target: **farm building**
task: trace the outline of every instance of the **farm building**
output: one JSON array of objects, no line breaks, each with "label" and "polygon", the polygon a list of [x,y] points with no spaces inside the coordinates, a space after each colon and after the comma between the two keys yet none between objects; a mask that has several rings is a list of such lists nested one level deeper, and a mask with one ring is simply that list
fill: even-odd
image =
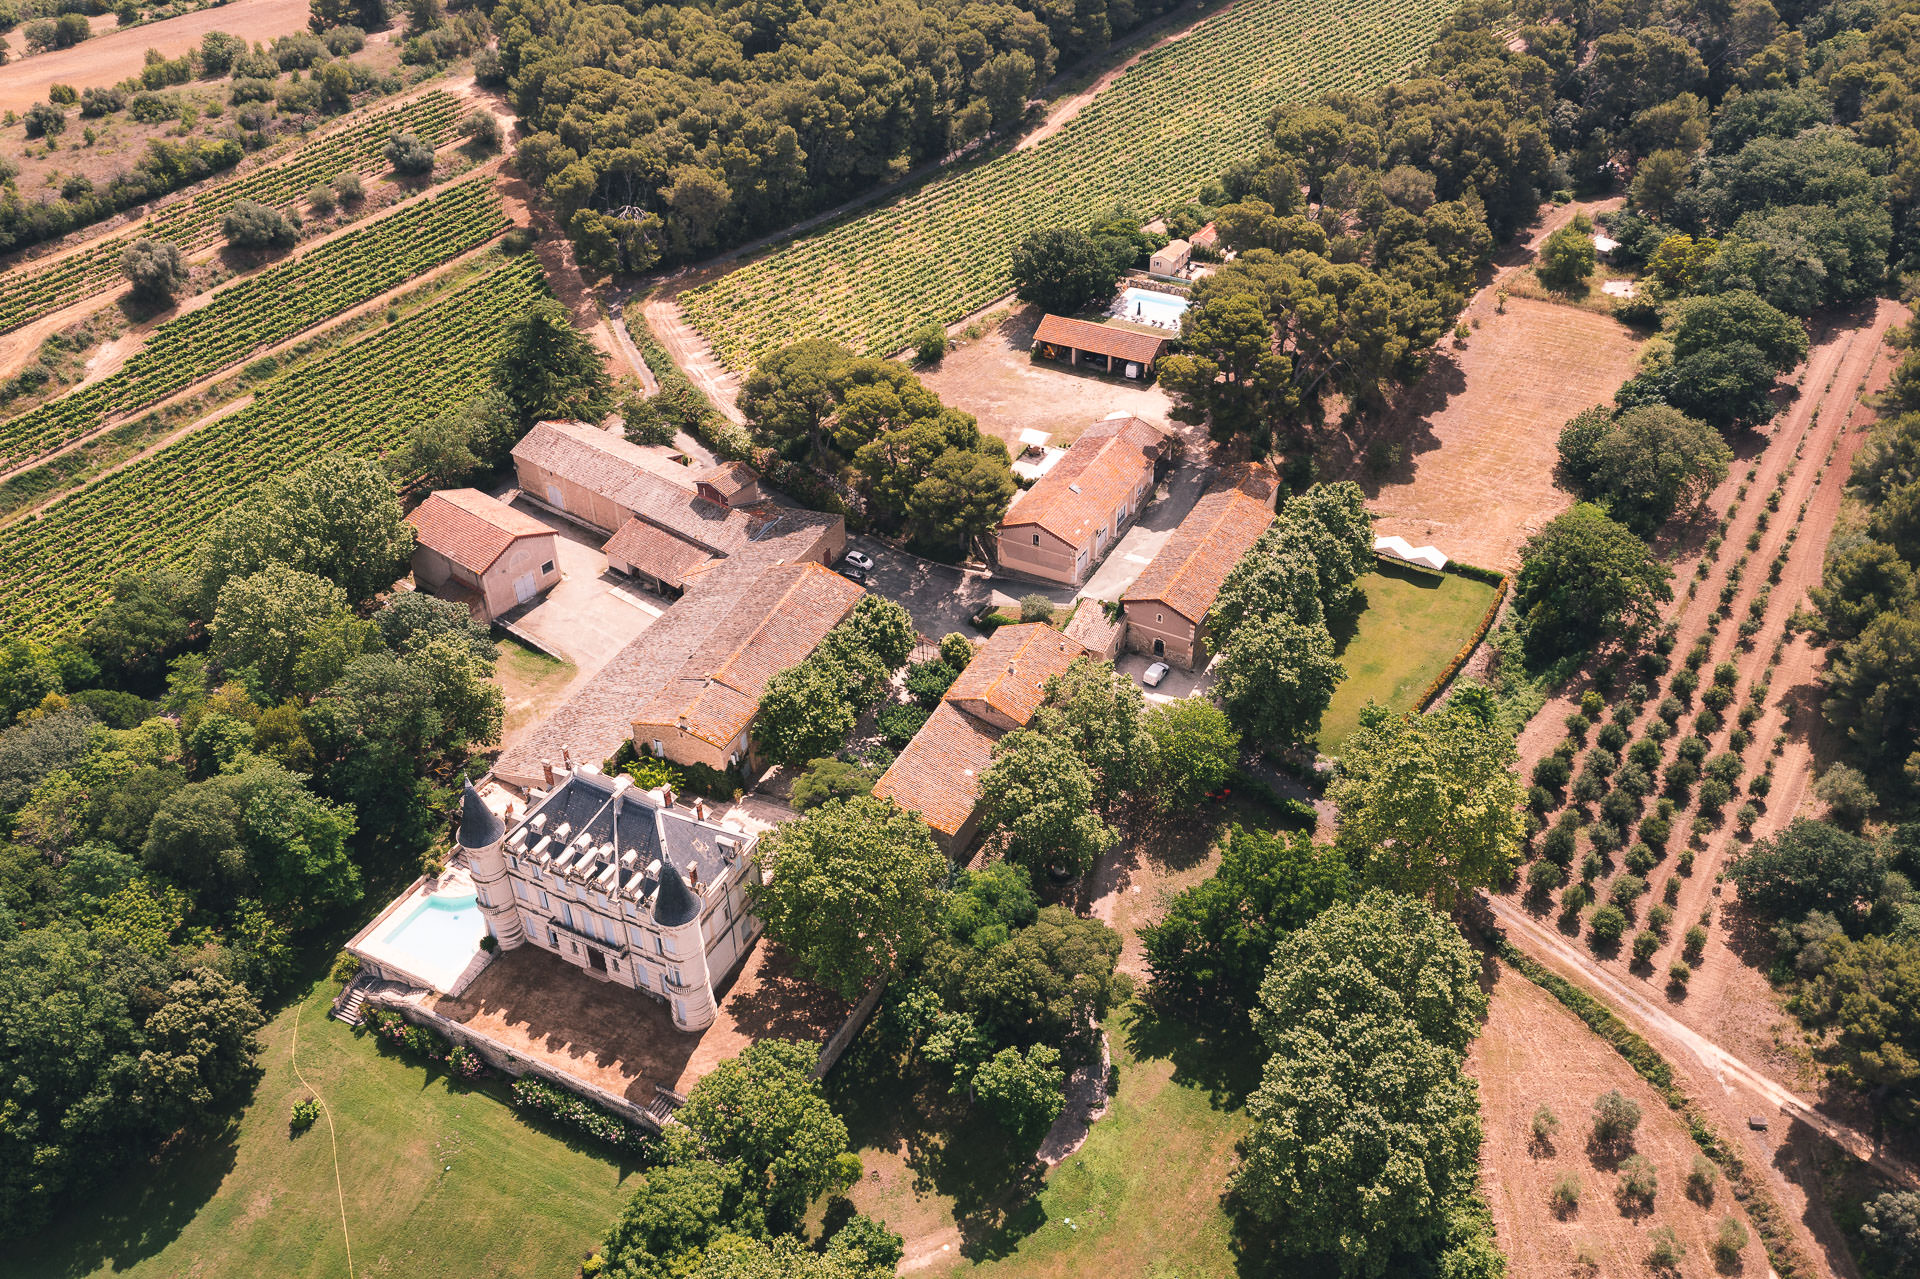
[{"label": "farm building", "polygon": [[1153,253],[1150,258],[1149,270],[1152,275],[1179,277],[1190,265],[1192,246],[1186,239],[1173,239],[1167,245]]},{"label": "farm building", "polygon": [[1263,500],[1233,486],[1218,487],[1202,497],[1123,596],[1127,648],[1194,670],[1206,663],[1206,618],[1227,575],[1274,521],[1274,493]]},{"label": "farm building", "polygon": [[1079,586],[1152,494],[1159,465],[1167,455],[1167,433],[1142,419],[1122,413],[1093,424],[1034,486],[1017,496],[996,533],[997,559],[1002,571],[1039,580]]},{"label": "farm building", "polygon": [[921,729],[874,786],[872,795],[893,800],[924,817],[944,852],[957,857],[970,846],[978,825],[979,778],[991,764],[994,745],[1005,732],[1027,725],[1041,704],[1047,682],[1088,651],[1080,644],[1043,623],[1003,626],[980,648]]},{"label": "farm building", "polygon": [[533,518],[473,488],[436,491],[406,517],[417,537],[411,563],[417,585],[430,592],[468,603],[482,620],[489,621],[537,597],[561,580],[554,531]]},{"label": "farm building", "polygon": [[696,763],[719,769],[735,766],[751,754],[750,727],[770,678],[804,660],[837,624],[850,613],[864,593],[863,587],[814,562],[800,562],[767,569],[671,676],[636,709],[632,729],[636,750],[684,764]]},{"label": "farm building", "polygon": [[1151,379],[1158,361],[1171,341],[1170,337],[1117,326],[1084,321],[1048,314],[1042,320],[1035,333],[1032,350],[1036,357],[1135,379]]}]

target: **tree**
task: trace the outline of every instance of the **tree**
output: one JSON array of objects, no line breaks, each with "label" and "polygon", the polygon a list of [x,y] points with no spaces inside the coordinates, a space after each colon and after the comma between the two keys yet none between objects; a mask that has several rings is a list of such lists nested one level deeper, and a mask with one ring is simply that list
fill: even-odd
[{"label": "tree", "polygon": [[1059,1050],[1045,1043],[1034,1045],[1024,1051],[1010,1047],[999,1050],[973,1074],[970,1089],[975,1103],[1018,1140],[1036,1144],[1046,1133],[1064,1108],[1065,1071],[1061,1068]]},{"label": "tree", "polygon": [[331,580],[344,591],[349,602],[364,600],[389,587],[404,571],[415,541],[389,476],[375,460],[332,456],[274,482],[252,500],[233,506],[210,530],[198,549],[198,606],[206,616],[215,608],[220,590],[233,578],[247,576],[275,563]]},{"label": "tree", "polygon": [[1691,297],[1678,304],[1672,326],[1671,364],[1668,368],[1636,377],[1615,397],[1624,405],[1640,404],[1648,396],[1662,398],[1680,410],[1724,430],[1763,421],[1772,414],[1769,398],[1777,376],[1805,360],[1809,343],[1801,324],[1751,291],[1737,290]]},{"label": "tree", "polygon": [[346,593],[329,580],[274,562],[256,574],[228,581],[220,590],[214,615],[207,628],[213,640],[212,655],[227,671],[252,670],[266,690],[278,698],[295,689],[295,667],[321,623],[347,614]]},{"label": "tree", "polygon": [[851,612],[831,632],[823,646],[830,654],[859,653],[869,658],[888,674],[905,664],[918,642],[918,635],[911,616],[902,604],[868,593],[862,597]]},{"label": "tree", "polygon": [[1715,429],[1663,404],[1632,408],[1610,418],[1603,410],[1591,410],[1572,421],[1560,436],[1560,464],[1580,495],[1601,503],[1610,515],[1640,535],[1649,536],[1677,512],[1693,508],[1727,476],[1733,452]]},{"label": "tree", "polygon": [[229,244],[237,248],[258,250],[290,248],[298,239],[296,227],[285,215],[273,208],[255,201],[242,199],[233,204],[224,216],[222,224],[223,234]]},{"label": "tree", "polygon": [[764,1230],[760,1209],[748,1192],[744,1168],[738,1163],[722,1164],[711,1159],[695,1158],[650,1169],[613,1224],[600,1250],[610,1273],[641,1275],[688,1272],[713,1241],[732,1230],[756,1235]]},{"label": "tree", "polygon": [[1828,806],[1828,818],[1847,830],[1858,832],[1878,800],[1861,771],[1842,763],[1837,763],[1827,768],[1817,781],[1814,788],[1815,796]]},{"label": "tree", "polygon": [[1089,873],[1099,855],[1116,843],[1117,835],[1099,818],[1094,805],[1094,777],[1066,739],[1066,726],[1058,712],[1042,708],[1027,727],[1006,734],[993,748],[993,762],[980,779],[979,811],[983,836],[1001,841],[1005,856],[1037,872],[1057,866],[1076,876]]},{"label": "tree", "polygon": [[1829,1048],[1834,1074],[1844,1083],[1871,1093],[1877,1111],[1910,1117],[1920,1089],[1920,943],[1871,934],[1857,941],[1840,935],[1823,942],[1827,963],[1806,979],[1790,1006],[1810,1028],[1830,1032]]},{"label": "tree", "polygon": [[783,346],[760,360],[743,384],[739,403],[751,430],[792,457],[808,447],[817,452],[827,448],[826,426],[840,398],[842,377],[854,357],[848,348],[826,339],[809,339]]},{"label": "tree", "polygon": [[1365,491],[1356,482],[1316,483],[1284,504],[1271,534],[1290,545],[1306,550],[1314,563],[1321,607],[1330,618],[1345,618],[1365,604],[1356,584],[1375,567],[1373,516],[1367,507]]},{"label": "tree", "polygon": [[1616,1090],[1610,1090],[1596,1098],[1593,1104],[1593,1119],[1592,1132],[1594,1141],[1603,1148],[1616,1152],[1633,1149],[1635,1131],[1643,1115],[1639,1105]]},{"label": "tree", "polygon": [[452,488],[467,484],[476,474],[502,462],[514,440],[513,422],[504,404],[495,397],[481,397],[417,424],[411,434],[395,468],[403,479],[422,477],[431,488]]},{"label": "tree", "polygon": [[976,448],[950,448],[933,459],[924,478],[912,487],[903,511],[916,544],[949,551],[963,557],[1002,521],[1017,489],[1004,443],[986,436]]},{"label": "tree", "polygon": [[1729,864],[1726,872],[1738,887],[1741,904],[1774,920],[1793,921],[1819,910],[1855,926],[1884,886],[1886,862],[1870,841],[1831,824],[1798,818],[1776,836],[1758,840]]},{"label": "tree", "polygon": [[1230,570],[1206,617],[1211,645],[1217,651],[1230,647],[1242,624],[1274,615],[1284,615],[1307,627],[1324,623],[1326,609],[1321,596],[1319,566],[1308,548],[1285,535],[1291,530],[1276,526],[1265,532]]},{"label": "tree", "polygon": [[760,754],[775,764],[789,766],[827,755],[838,749],[854,729],[858,710],[849,697],[843,679],[825,662],[805,661],[771,677],[759,703],[753,726],[754,745]]},{"label": "tree", "polygon": [[193,889],[206,905],[227,905],[248,896],[282,912],[324,911],[356,900],[360,881],[347,850],[356,825],[352,812],[312,795],[295,776],[277,764],[255,758],[239,772],[225,774],[177,790],[160,806],[146,835],[142,856],[148,868]]},{"label": "tree", "polygon": [[1881,614],[1900,614],[1920,598],[1920,578],[1895,549],[1882,542],[1865,541],[1831,555],[1823,569],[1822,583],[1810,593],[1826,640],[1838,646],[1856,638]]},{"label": "tree", "polygon": [[478,662],[491,663],[499,656],[489,627],[475,620],[463,604],[414,591],[397,593],[372,617],[381,639],[396,654],[411,655],[437,640],[449,640]]},{"label": "tree", "polygon": [[131,294],[138,302],[157,307],[169,306],[175,297],[187,284],[190,272],[178,246],[172,242],[140,238],[127,247],[121,258],[121,271],[131,284]]},{"label": "tree", "polygon": [[66,112],[54,103],[44,101],[35,103],[26,109],[22,118],[26,138],[54,137],[64,132],[67,124]]},{"label": "tree", "polygon": [[1888,1191],[1880,1194],[1864,1206],[1864,1220],[1859,1230],[1870,1258],[1883,1274],[1911,1273],[1920,1266],[1920,1191]]},{"label": "tree", "polygon": [[217,1125],[223,1107],[257,1076],[253,1063],[259,1047],[255,1034],[266,1020],[245,987],[205,967],[195,968],[168,986],[164,1001],[144,1025],[145,1045],[139,1056],[141,1075],[133,1103],[147,1112],[160,1130]]},{"label": "tree", "polygon": [[1686,189],[1690,175],[1689,155],[1677,148],[1663,148],[1651,152],[1636,166],[1629,192],[1632,207],[1656,219],[1664,219]]},{"label": "tree", "polygon": [[[975,929],[970,942],[942,936],[929,945],[923,970],[927,982],[946,1008],[965,1014],[993,1044],[1025,1046],[1044,1042],[1059,1047],[1069,1066],[1093,1060],[1097,1053],[1097,1023],[1132,994],[1130,978],[1116,970],[1122,947],[1120,934],[1100,920],[1080,917],[1060,906],[1041,907],[1030,925],[1012,927],[1003,940],[992,926]],[[995,908],[1004,921],[1018,922],[1025,903],[1015,894],[1000,899]]]},{"label": "tree", "polygon": [[930,938],[937,909],[937,886],[947,868],[924,821],[887,800],[863,796],[845,800],[830,800],[768,834],[760,846],[768,883],[751,889],[756,913],[764,920],[768,936],[794,955],[815,979],[850,1000],[917,957]]},{"label": "tree", "polygon": [[1462,894],[1502,881],[1516,863],[1524,828],[1520,814],[1523,797],[1512,736],[1451,700],[1433,714],[1396,716],[1370,705],[1341,757],[1338,775],[1328,792],[1338,811],[1337,844],[1361,882],[1426,899],[1449,912]]},{"label": "tree", "polygon": [[1549,235],[1540,250],[1535,265],[1535,273],[1548,289],[1565,294],[1584,290],[1595,268],[1597,259],[1594,245],[1592,223],[1583,215],[1577,215],[1572,221]]},{"label": "tree", "polygon": [[798,1223],[813,1200],[829,1189],[843,1186],[848,1130],[822,1096],[812,1073],[820,1052],[815,1045],[768,1038],[751,1044],[737,1057],[724,1061],[694,1087],[674,1117],[700,1156],[724,1165],[737,1162],[745,1171],[747,1191],[764,1206],[769,1228],[786,1231]]},{"label": "tree", "polygon": [[1473,1085],[1462,1077],[1458,1055],[1428,1041],[1408,1019],[1364,1016],[1336,1026],[1330,1036],[1302,1026],[1284,1032],[1246,1109],[1253,1126],[1243,1141],[1243,1158],[1228,1187],[1236,1202],[1270,1231],[1274,1247],[1291,1256],[1327,1257],[1342,1276],[1384,1276],[1397,1255],[1424,1253],[1440,1241],[1453,1188],[1475,1172],[1481,1135]]},{"label": "tree", "polygon": [[166,661],[189,639],[193,624],[188,613],[193,590],[184,575],[162,568],[143,574],[121,574],[111,585],[111,599],[89,620],[80,636],[81,647],[101,668],[103,675],[122,686],[144,690],[156,686]]},{"label": "tree", "polygon": [[1292,1028],[1312,1027],[1331,1040],[1340,1025],[1369,1018],[1411,1020],[1425,1039],[1463,1056],[1487,1011],[1487,998],[1479,984],[1480,965],[1476,955],[1449,918],[1412,899],[1374,889],[1356,901],[1335,904],[1279,940],[1252,1016],[1254,1027],[1276,1051]]},{"label": "tree", "polygon": [[1827,675],[1823,712],[1829,722],[1842,729],[1856,757],[1879,773],[1920,777],[1920,673],[1920,605],[1910,601],[1901,610],[1877,615],[1835,655]]},{"label": "tree", "polygon": [[869,795],[876,779],[874,771],[863,766],[827,756],[808,761],[805,771],[795,778],[792,789],[792,803],[796,810],[802,812],[819,807],[831,800],[848,800]]},{"label": "tree", "polygon": [[1189,697],[1156,704],[1144,712],[1141,725],[1151,743],[1157,778],[1156,804],[1164,811],[1176,812],[1197,806],[1206,796],[1220,790],[1232,774],[1238,762],[1240,739],[1223,712],[1206,699]]},{"label": "tree", "polygon": [[1344,857],[1331,847],[1314,843],[1310,832],[1272,833],[1235,826],[1221,837],[1221,864],[1211,877],[1173,897],[1161,921],[1142,931],[1155,998],[1167,1001],[1185,1015],[1212,1024],[1233,1024],[1244,1018],[1254,1001],[1279,939],[1347,896],[1350,874]]},{"label": "tree", "polygon": [[1671,598],[1670,571],[1632,531],[1592,504],[1580,503],[1548,524],[1522,547],[1522,568],[1515,593],[1515,604],[1529,653],[1537,658],[1550,659],[1578,651],[1613,629],[1651,617],[1657,604]]},{"label": "tree", "polygon": [[1018,298],[1049,312],[1069,315],[1112,297],[1125,263],[1118,263],[1085,231],[1067,226],[1031,231],[1016,244],[1012,252],[1011,273]]},{"label": "tree", "polygon": [[1016,929],[1028,927],[1036,921],[1039,909],[1028,870],[1016,863],[997,861],[973,870],[957,869],[941,907],[940,929],[949,938],[983,952],[1006,941]]},{"label": "tree", "polygon": [[1316,733],[1335,689],[1347,673],[1334,654],[1332,638],[1323,623],[1304,624],[1281,612],[1247,623],[1236,630],[1221,656],[1215,691],[1231,724],[1245,736],[1268,746],[1309,740]]},{"label": "tree", "polygon": [[[435,161],[434,148],[411,131],[394,130],[383,147],[383,154],[396,173],[405,177],[416,177],[431,173]],[[497,125],[495,135],[497,142]]]},{"label": "tree", "polygon": [[1155,742],[1145,734],[1143,718],[1144,699],[1136,683],[1106,662],[1083,656],[1047,682],[1045,705],[1057,712],[1064,737],[1092,775],[1099,808],[1111,812],[1152,785],[1156,774]]},{"label": "tree", "polygon": [[543,298],[507,327],[503,350],[495,365],[493,379],[516,419],[526,426],[543,419],[577,418],[597,422],[611,408],[611,385],[601,353],[572,328],[559,302]]}]

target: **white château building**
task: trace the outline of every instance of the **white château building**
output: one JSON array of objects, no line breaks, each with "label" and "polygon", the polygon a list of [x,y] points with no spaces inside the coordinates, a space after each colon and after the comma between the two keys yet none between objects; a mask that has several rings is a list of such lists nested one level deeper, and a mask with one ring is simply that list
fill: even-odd
[{"label": "white ch\u00e2teau building", "polygon": [[711,821],[698,800],[692,812],[674,805],[672,791],[645,792],[627,778],[578,768],[566,771],[547,792],[534,791],[525,814],[506,821],[488,808],[470,782],[465,793],[458,836],[474,881],[478,905],[501,950],[532,944],[549,950],[597,978],[633,987],[667,1003],[676,1027],[695,1032],[712,1024],[718,1010],[715,990],[741,961],[762,926],[747,910],[746,885],[758,876],[755,836]]}]

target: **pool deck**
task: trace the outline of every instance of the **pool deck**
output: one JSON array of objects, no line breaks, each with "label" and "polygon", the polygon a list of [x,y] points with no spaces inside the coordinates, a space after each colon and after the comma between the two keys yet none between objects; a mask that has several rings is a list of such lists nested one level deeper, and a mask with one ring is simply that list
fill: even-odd
[{"label": "pool deck", "polygon": [[490,956],[479,947],[479,936],[485,933],[484,924],[469,950],[433,963],[388,943],[383,937],[387,929],[433,895],[474,894],[474,885],[467,868],[455,864],[437,876],[423,876],[385,908],[347,944],[346,950],[370,961],[396,979],[405,978],[415,985],[443,993],[462,989],[476,977]]}]

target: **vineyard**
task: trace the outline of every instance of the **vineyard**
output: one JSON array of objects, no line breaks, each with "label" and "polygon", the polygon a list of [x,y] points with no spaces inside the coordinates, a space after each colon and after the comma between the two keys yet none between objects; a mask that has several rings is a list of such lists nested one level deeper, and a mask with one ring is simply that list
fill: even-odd
[{"label": "vineyard", "polygon": [[0,425],[0,468],[12,467],[82,437],[104,425],[109,415],[143,407],[216,371],[253,350],[270,345],[398,285],[422,271],[482,243],[506,228],[507,221],[485,178],[469,180],[362,228],[321,244],[299,258],[259,273],[215,295],[207,305],[158,326],[142,349],[121,370]]},{"label": "vineyard", "polygon": [[1366,92],[1405,72],[1424,52],[1449,7],[1432,0],[1243,0],[1182,38],[1150,51],[1051,139],[921,189],[895,204],[791,245],[680,296],[687,318],[727,362],[740,369],[774,346],[804,338],[829,337],[866,352],[888,353],[905,347],[915,326],[930,320],[951,322],[1008,291],[1010,249],[1029,230],[1088,222],[1118,204],[1148,214],[1189,199],[1232,161],[1257,151],[1272,109],[1335,91]]},{"label": "vineyard", "polygon": [[126,247],[138,238],[168,239],[190,254],[217,239],[221,220],[229,206],[243,198],[282,208],[291,206],[314,185],[350,170],[368,176],[385,168],[384,145],[395,129],[411,130],[435,148],[457,136],[461,101],[445,91],[436,90],[301,143],[286,162],[258,168],[161,207],[143,222],[39,266],[27,262],[0,276],[0,332],[4,332],[112,286],[120,279],[120,259]]},{"label": "vineyard", "polygon": [[413,426],[481,391],[506,324],[546,291],[538,260],[527,254],[509,260],[476,282],[356,343],[284,374],[264,387],[246,409],[201,428],[173,445],[55,503],[41,516],[0,529],[0,625],[10,633],[44,638],[73,631],[88,620],[117,574],[187,561],[209,523],[263,482],[328,453],[374,455],[402,444]]}]

